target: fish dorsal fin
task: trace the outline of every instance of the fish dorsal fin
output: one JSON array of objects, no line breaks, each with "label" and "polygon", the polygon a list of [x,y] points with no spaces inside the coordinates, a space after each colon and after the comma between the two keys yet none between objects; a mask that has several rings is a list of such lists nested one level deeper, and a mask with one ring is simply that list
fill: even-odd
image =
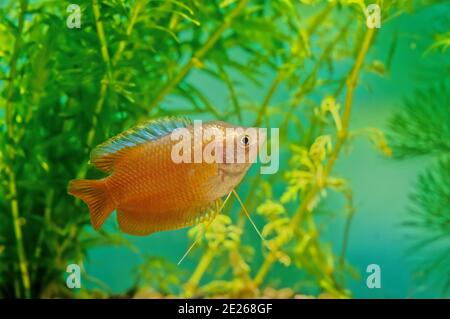
[{"label": "fish dorsal fin", "polygon": [[137,146],[149,141],[158,139],[170,133],[176,129],[190,126],[192,124],[191,120],[187,118],[171,117],[165,117],[165,118],[154,120],[150,120],[131,128],[120,134],[111,138],[110,139],[94,148],[91,153],[90,161],[94,166],[103,171],[108,173],[112,172],[116,161],[118,159],[129,149]]}]

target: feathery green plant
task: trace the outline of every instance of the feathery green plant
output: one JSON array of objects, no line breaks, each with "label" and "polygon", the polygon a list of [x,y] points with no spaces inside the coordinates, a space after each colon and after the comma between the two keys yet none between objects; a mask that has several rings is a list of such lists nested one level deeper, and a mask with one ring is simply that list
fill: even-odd
[{"label": "feathery green plant", "polygon": [[411,98],[405,100],[403,109],[392,117],[390,121],[390,140],[394,150],[394,154],[400,159],[412,158],[418,156],[434,158],[435,165],[431,165],[419,176],[414,192],[410,195],[409,216],[404,224],[411,232],[413,245],[409,249],[410,254],[420,258],[421,254],[427,251],[432,252],[435,257],[430,260],[420,262],[416,274],[420,281],[430,281],[435,285],[440,287],[446,297],[450,291],[450,261],[449,257],[450,237],[450,122],[450,87],[445,79],[437,85],[430,88],[417,91]]}]

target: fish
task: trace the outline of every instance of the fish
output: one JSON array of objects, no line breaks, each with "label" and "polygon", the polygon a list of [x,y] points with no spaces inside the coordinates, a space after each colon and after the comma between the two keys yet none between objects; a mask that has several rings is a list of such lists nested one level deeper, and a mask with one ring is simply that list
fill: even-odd
[{"label": "fish", "polygon": [[[167,117],[159,119],[153,119],[138,125],[110,139],[94,148],[90,155],[90,164],[109,175],[98,180],[80,179],[71,180],[68,185],[68,193],[84,201],[89,209],[91,222],[94,229],[98,230],[114,210],[120,230],[131,235],[144,236],[156,232],[183,228],[214,219],[223,197],[232,192],[242,180],[256,158],[256,154],[265,141],[266,135],[258,129],[256,134],[247,134],[249,128],[219,121],[203,122],[200,129],[189,118]],[[206,155],[211,154],[210,158],[199,160],[195,158],[196,151]],[[185,161],[174,160],[174,155],[183,154]],[[238,152],[245,155],[245,161],[236,160]],[[181,142],[188,146],[182,149]],[[213,133],[206,137],[205,132]]]}]

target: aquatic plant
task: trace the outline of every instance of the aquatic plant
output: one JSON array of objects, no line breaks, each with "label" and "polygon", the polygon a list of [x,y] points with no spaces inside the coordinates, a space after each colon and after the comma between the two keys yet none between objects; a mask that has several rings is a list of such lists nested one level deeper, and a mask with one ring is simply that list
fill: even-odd
[{"label": "aquatic plant", "polygon": [[[410,196],[411,203],[408,208],[410,213],[408,219],[404,223],[414,244],[409,248],[409,255],[420,260],[417,267],[416,276],[419,282],[430,281],[432,285],[440,288],[444,296],[448,296],[450,289],[450,257],[449,253],[450,241],[450,140],[450,91],[447,81],[443,80],[440,84],[430,88],[417,91],[412,97],[405,100],[402,111],[394,115],[390,121],[390,139],[397,159],[405,159],[419,156],[431,158],[434,163],[428,166],[424,172],[419,175],[415,189]],[[433,259],[420,257],[425,251],[433,252]]]},{"label": "aquatic plant", "polygon": [[[440,71],[420,79],[417,84],[419,88],[410,96],[404,99],[402,109],[394,114],[389,122],[389,141],[393,148],[395,159],[404,160],[419,157],[426,159],[428,164],[423,172],[419,175],[414,189],[410,195],[410,203],[408,207],[409,215],[404,224],[412,243],[408,251],[409,257],[416,259],[415,279],[421,284],[427,283],[431,286],[438,287],[444,297],[448,297],[450,292],[450,257],[449,253],[450,241],[450,126],[450,84],[448,80],[450,64],[445,58],[441,64],[431,66],[432,70],[439,69]],[[449,7],[442,10],[448,14],[439,19],[433,36],[429,36],[428,46],[424,54],[430,56],[448,55],[450,36],[449,32],[450,24],[448,17]],[[430,80],[436,84],[430,86],[427,81],[423,86],[424,80]],[[423,257],[426,252],[434,257],[430,258]]]},{"label": "aquatic plant", "polygon": [[[194,238],[205,231],[204,240],[196,250],[200,256],[197,265],[186,277],[157,256],[147,256],[138,271],[141,279],[135,286],[153,288],[159,295],[247,297],[267,294],[273,296],[293,296],[304,287],[283,290],[267,276],[275,264],[294,265],[313,285],[316,295],[323,293],[337,297],[348,297],[352,294],[346,289],[345,274],[352,270],[345,260],[352,217],[355,212],[350,185],[334,171],[334,167],[342,152],[357,135],[350,126],[353,97],[363,72],[378,72],[389,65],[367,55],[375,40],[377,29],[367,29],[363,10],[368,1],[219,0],[215,1],[137,0],[80,0],[81,28],[68,28],[65,21],[69,15],[65,1],[3,1],[0,10],[0,208],[0,297],[69,297],[74,295],[64,285],[63,274],[68,263],[84,264],[89,248],[101,245],[131,245],[122,236],[108,231],[92,232],[86,207],[66,194],[67,182],[75,177],[98,177],[99,173],[89,167],[88,154],[95,145],[144,119],[173,115],[224,120],[241,124],[281,128],[282,146],[292,159],[289,168],[271,177],[254,175],[239,189],[244,204],[252,215],[256,212],[265,225],[261,230],[268,241],[260,247],[252,247],[244,235],[251,231],[240,209],[232,199],[210,227],[201,224],[188,233]],[[346,222],[340,253],[336,253],[332,244],[322,239],[322,227],[317,218],[327,193],[332,190],[342,193],[347,204],[334,212]],[[383,20],[388,21],[416,6],[415,1],[378,1],[383,7]],[[384,154],[389,155],[389,150],[380,131],[369,129],[364,132]],[[204,87],[205,80],[215,82],[225,97],[221,100]],[[279,91],[287,92],[285,101],[278,98]],[[284,191],[273,190],[271,185],[281,185]],[[97,292],[94,296],[107,297]]]}]

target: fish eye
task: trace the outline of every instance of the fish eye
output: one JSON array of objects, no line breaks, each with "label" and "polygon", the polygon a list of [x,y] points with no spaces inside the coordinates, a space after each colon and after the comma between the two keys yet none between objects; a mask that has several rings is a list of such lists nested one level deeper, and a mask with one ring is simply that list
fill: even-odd
[{"label": "fish eye", "polygon": [[243,144],[245,146],[249,145],[250,140],[248,135],[245,135],[241,137],[241,144]]}]

